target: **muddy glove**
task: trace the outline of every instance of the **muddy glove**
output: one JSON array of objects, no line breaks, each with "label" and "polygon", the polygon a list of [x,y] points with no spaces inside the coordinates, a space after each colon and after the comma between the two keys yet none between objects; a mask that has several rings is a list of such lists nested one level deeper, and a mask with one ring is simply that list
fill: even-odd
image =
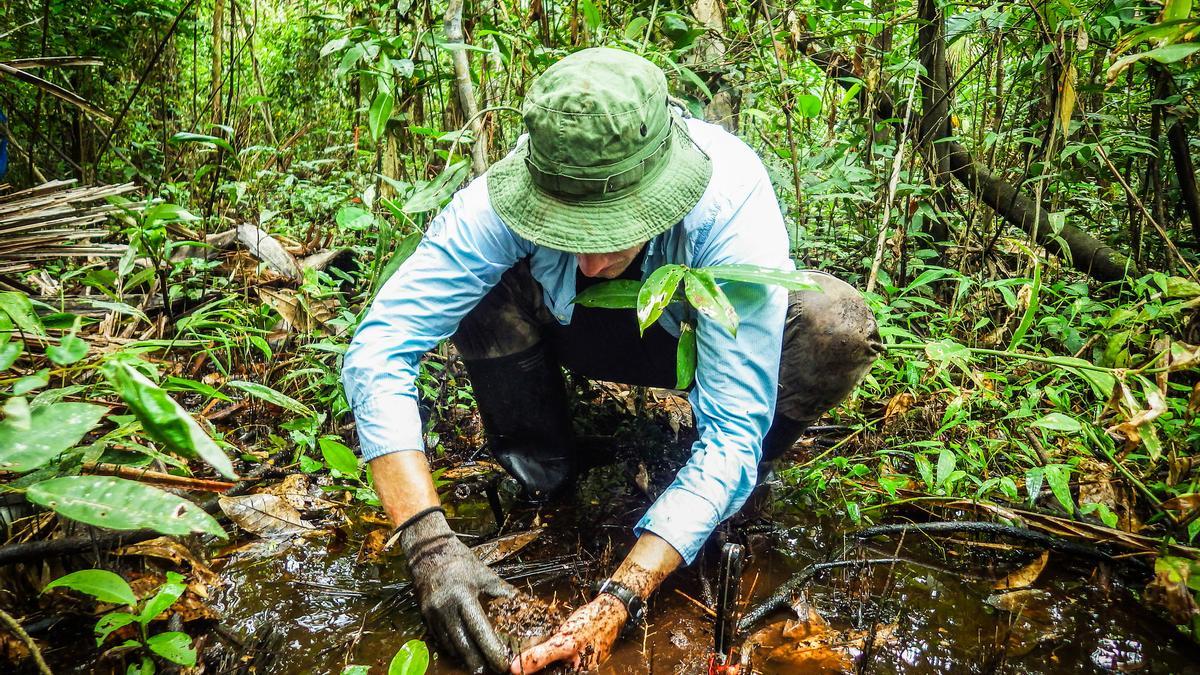
[{"label": "muddy glove", "polygon": [[405,528],[400,537],[400,544],[405,553],[421,610],[427,625],[444,647],[461,658],[472,671],[479,672],[488,667],[497,672],[507,672],[511,656],[492,628],[478,597],[483,594],[489,598],[512,595],[517,591],[479,560],[450,528],[443,513],[435,511],[420,518]]}]

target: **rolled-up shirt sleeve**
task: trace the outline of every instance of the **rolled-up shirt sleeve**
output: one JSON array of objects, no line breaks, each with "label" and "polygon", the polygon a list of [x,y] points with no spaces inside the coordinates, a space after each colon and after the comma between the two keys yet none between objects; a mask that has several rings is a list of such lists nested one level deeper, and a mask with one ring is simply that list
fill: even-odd
[{"label": "rolled-up shirt sleeve", "polygon": [[484,176],[460,191],[430,225],[418,247],[382,287],[357,330],[343,361],[342,382],[357,425],[362,456],[365,462],[390,452],[425,449],[418,410],[416,383],[420,357],[454,332],[462,319],[499,280],[501,275],[522,257],[529,254],[531,245],[508,229],[491,210]]},{"label": "rolled-up shirt sleeve", "polygon": [[[739,510],[755,487],[763,440],[771,424],[776,400],[781,345],[787,306],[787,290],[777,286],[725,281],[719,283],[736,310],[740,321],[735,337],[718,324],[701,316],[697,319],[697,367],[694,387],[689,396],[700,439],[692,446],[692,456],[635,527],[635,533],[650,531],[670,543],[689,564],[715,528]],[[726,264],[752,264],[778,269],[793,269],[787,235],[774,191],[757,157],[740,162],[741,179],[751,182],[731,203],[725,203],[711,230],[692,256],[692,267]]]}]

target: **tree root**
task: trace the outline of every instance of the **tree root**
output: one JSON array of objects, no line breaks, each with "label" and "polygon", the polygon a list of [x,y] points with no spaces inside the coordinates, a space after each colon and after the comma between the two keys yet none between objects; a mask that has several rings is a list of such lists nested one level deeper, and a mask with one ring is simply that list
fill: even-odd
[{"label": "tree root", "polygon": [[1059,537],[1025,528],[987,521],[946,521],[938,522],[881,525],[867,528],[850,534],[855,538],[864,539],[895,534],[905,534],[913,532],[928,534],[975,533],[994,535],[1035,543],[1056,551],[1073,555],[1078,557],[1109,562],[1115,561],[1112,556],[1094,547],[1081,544]]},{"label": "tree root", "polygon": [[0,608],[0,622],[2,622],[26,645],[35,661],[39,673],[43,675],[52,675],[52,672],[45,662],[40,650],[34,641],[22,627],[16,619]]},{"label": "tree root", "polygon": [[846,567],[861,567],[883,565],[893,565],[904,561],[898,558],[876,558],[878,559],[844,560],[810,564],[794,574],[769,597],[746,612],[738,624],[738,635],[744,635],[756,623],[775,611],[789,606],[793,595],[814,576],[827,570]]}]

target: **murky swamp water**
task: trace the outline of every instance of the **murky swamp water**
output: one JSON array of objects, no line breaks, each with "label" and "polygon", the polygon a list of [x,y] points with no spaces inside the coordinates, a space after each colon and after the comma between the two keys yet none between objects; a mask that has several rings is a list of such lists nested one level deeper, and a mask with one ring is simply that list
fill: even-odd
[{"label": "murky swamp water", "polygon": [[[834,628],[853,632],[881,628],[873,649],[855,652],[859,672],[882,673],[1200,673],[1200,656],[1192,644],[1138,605],[1131,590],[1097,572],[1090,564],[1051,554],[1045,570],[1017,607],[997,608],[992,586],[997,579],[1037,557],[1037,550],[1008,550],[931,541],[913,535],[898,554],[913,561],[869,571],[842,571],[817,577],[808,586],[807,602]],[[257,673],[340,673],[345,664],[370,665],[373,672],[384,672],[391,657],[407,639],[426,637],[413,602],[396,603],[393,585],[405,577],[399,557],[375,563],[357,561],[364,528],[352,528],[349,538],[300,541],[273,555],[234,554],[221,572],[229,582],[215,599],[225,626],[262,651]],[[632,542],[631,527],[650,500],[616,467],[589,477],[590,485],[563,503],[541,509],[515,508],[505,513],[504,534],[545,524],[544,534],[505,563],[535,569],[537,562],[579,552],[585,562],[550,580],[534,576],[513,582],[541,598],[574,607],[587,599],[589,583],[609,573]],[[645,629],[621,639],[601,673],[704,673],[713,637],[713,622],[695,600],[703,597],[699,574],[715,579],[718,548],[712,541],[702,561],[674,575],[652,600]],[[726,526],[728,539],[746,544],[749,555],[742,591],[752,605],[806,564],[840,558],[853,524],[820,514],[815,507],[785,507],[782,500],[766,499],[756,518]],[[497,524],[487,500],[477,491],[450,502],[451,525],[466,535],[495,535]],[[895,539],[875,541],[873,550],[852,548],[849,557],[892,557],[897,551]],[[794,662],[755,662],[759,672],[798,672]],[[449,658],[434,657],[430,673],[463,673]],[[764,624],[789,618],[786,612],[778,612]]]}]

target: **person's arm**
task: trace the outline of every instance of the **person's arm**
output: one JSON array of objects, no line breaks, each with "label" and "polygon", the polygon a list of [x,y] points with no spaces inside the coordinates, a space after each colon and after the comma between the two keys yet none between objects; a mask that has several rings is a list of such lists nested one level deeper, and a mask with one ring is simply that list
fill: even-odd
[{"label": "person's arm", "polygon": [[[621,601],[612,595],[600,594],[590,602],[575,610],[554,635],[546,641],[527,650],[515,658],[510,666],[510,673],[517,675],[536,672],[555,662],[567,661],[576,669],[589,670],[597,666],[606,659],[628,618],[628,613]],[[643,533],[611,578],[633,590],[645,601],[658,587],[666,577],[682,563],[682,558],[672,545],[652,533]]]},{"label": "person's arm", "polygon": [[497,671],[506,667],[509,655],[489,624],[479,596],[508,595],[515,591],[476,558],[454,534],[441,511],[425,454],[415,385],[421,356],[453,332],[461,320],[512,265],[530,248],[498,220],[488,202],[485,178],[463,189],[431,224],[418,247],[383,286],[360,325],[345,358],[342,375],[346,395],[356,419],[362,456],[370,465],[375,488],[390,520],[396,525],[425,621],[440,642],[477,671],[486,664]]}]

